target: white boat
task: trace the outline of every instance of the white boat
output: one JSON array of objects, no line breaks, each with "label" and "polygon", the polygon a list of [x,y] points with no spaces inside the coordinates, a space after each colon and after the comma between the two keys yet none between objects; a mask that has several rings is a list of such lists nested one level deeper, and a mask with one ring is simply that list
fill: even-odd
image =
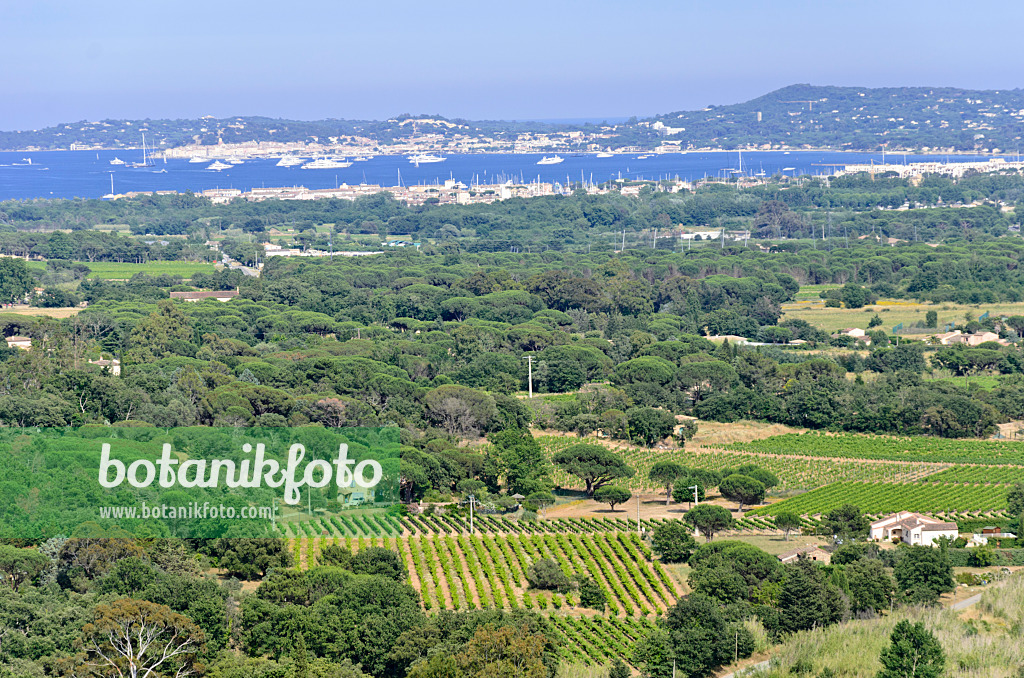
[{"label": "white boat", "polygon": [[354,161],[360,162],[364,162],[368,161],[372,158],[371,157],[365,156],[354,157]]},{"label": "white boat", "polygon": [[295,156],[285,155],[287,156],[282,156],[276,164],[276,166],[283,167],[287,167],[301,165],[305,162],[305,159],[299,156]]},{"label": "white boat", "polygon": [[408,157],[409,162],[417,164],[426,163],[436,163],[445,161],[447,158],[430,154],[419,154]]},{"label": "white boat", "polygon": [[614,154],[610,152],[600,152],[596,154],[597,159],[598,158],[609,158],[614,157]]},{"label": "white boat", "polygon": [[147,158],[146,151],[145,136],[143,131],[142,133],[142,151],[143,153],[142,162],[131,163],[130,167],[136,168],[151,167],[155,165],[152,160]]},{"label": "white boat", "polygon": [[301,169],[337,169],[350,167],[353,163],[343,160],[345,159],[338,160],[331,158],[319,158],[303,165],[302,165]]},{"label": "white boat", "polygon": [[115,157],[109,161],[110,166],[111,165],[125,165],[126,163],[125,161],[117,157]]},{"label": "white boat", "polygon": [[221,162],[218,160],[211,164],[205,169],[219,171],[231,168],[231,165],[226,163]]},{"label": "white boat", "polygon": [[641,155],[636,157],[637,160],[644,160],[649,158],[649,155]]},{"label": "white boat", "polygon": [[236,159],[232,159],[228,160],[228,163],[232,165],[239,165],[244,164],[244,160],[235,158]]},{"label": "white boat", "polygon": [[545,156],[535,164],[542,165],[549,165],[562,163],[565,159],[557,155],[549,157]]},{"label": "white boat", "polygon": [[19,166],[29,166],[33,165],[31,157],[22,158],[22,162],[18,162],[12,163],[12,165]]},{"label": "white boat", "polygon": [[197,156],[192,156],[188,162],[192,164],[196,164],[208,162],[209,158]]}]

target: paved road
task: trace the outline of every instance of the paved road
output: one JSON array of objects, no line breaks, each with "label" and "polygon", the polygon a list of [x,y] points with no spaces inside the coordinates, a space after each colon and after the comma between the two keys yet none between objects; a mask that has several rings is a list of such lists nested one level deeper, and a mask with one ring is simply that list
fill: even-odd
[{"label": "paved road", "polygon": [[982,594],[977,594],[973,596],[963,600],[950,606],[950,609],[955,610],[961,610],[972,606],[980,601]]},{"label": "paved road", "polygon": [[[770,660],[766,660],[750,666],[733,673],[729,673],[720,678],[736,678],[737,675],[746,675],[755,671],[768,668],[770,664]],[[963,610],[976,604],[982,599],[982,594],[975,595],[953,604],[949,609],[956,610]]]}]

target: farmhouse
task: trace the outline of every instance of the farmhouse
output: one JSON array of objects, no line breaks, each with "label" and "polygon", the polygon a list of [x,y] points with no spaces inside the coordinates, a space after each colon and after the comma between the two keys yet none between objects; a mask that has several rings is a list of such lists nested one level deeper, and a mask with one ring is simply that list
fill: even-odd
[{"label": "farmhouse", "polygon": [[8,348],[18,348],[26,350],[30,350],[32,346],[32,339],[29,337],[15,335],[6,338],[6,341]]},{"label": "farmhouse", "polygon": [[809,545],[779,554],[777,557],[782,564],[786,564],[797,561],[801,556],[822,563],[826,565],[830,564],[831,555],[819,547],[814,545]]},{"label": "farmhouse", "polygon": [[187,292],[170,292],[170,299],[179,299],[191,302],[197,302],[206,299],[216,299],[217,301],[226,302],[235,297],[240,293],[236,290],[228,290],[226,291],[209,291]]},{"label": "farmhouse", "polygon": [[886,540],[899,539],[907,544],[916,545],[935,545],[940,537],[945,537],[955,539],[959,537],[958,527],[956,523],[949,523],[916,513],[908,512],[899,512],[871,523],[870,528],[870,538],[874,540]]}]

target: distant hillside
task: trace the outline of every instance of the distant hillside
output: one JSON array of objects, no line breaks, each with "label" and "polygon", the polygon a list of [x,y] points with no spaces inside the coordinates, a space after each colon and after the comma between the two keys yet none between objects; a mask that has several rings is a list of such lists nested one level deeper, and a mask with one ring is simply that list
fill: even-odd
[{"label": "distant hillside", "polygon": [[667,137],[697,147],[731,148],[770,145],[827,147],[862,150],[877,150],[885,143],[890,150],[962,150],[1016,152],[1024,134],[1024,90],[995,91],[946,88],[870,88],[793,85],[741,104],[709,107],[700,111],[679,112],[657,116],[649,123],[685,129]]},{"label": "distant hillside", "polygon": [[591,143],[597,146],[651,148],[669,142],[685,148],[781,148],[826,147],[851,150],[879,150],[883,144],[890,150],[965,151],[1017,153],[1024,131],[1024,90],[967,90],[952,88],[870,88],[792,85],[743,103],[672,113],[611,125],[576,125],[529,122],[451,120],[438,116],[401,116],[385,121],[328,120],[300,121],[261,117],[205,118],[197,120],[111,120],[69,123],[34,131],[0,132],[0,149],[44,148],[67,149],[73,144],[114,148],[140,146],[142,130],[146,132],[148,144],[160,149],[190,144],[240,143],[253,141],[332,142],[359,139],[369,140],[381,147],[413,141],[445,142],[456,138],[485,141],[477,146],[510,151],[519,134],[530,134],[534,149],[549,135],[552,149],[566,146],[566,132],[579,131],[585,134],[573,143]]}]

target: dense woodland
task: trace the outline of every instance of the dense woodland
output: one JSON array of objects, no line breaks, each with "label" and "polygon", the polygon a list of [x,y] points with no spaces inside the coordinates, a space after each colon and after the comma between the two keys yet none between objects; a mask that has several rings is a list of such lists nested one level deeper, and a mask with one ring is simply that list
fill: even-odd
[{"label": "dense woodland", "polygon": [[[0,300],[12,304],[42,286],[37,305],[89,302],[79,314],[61,319],[0,313],[2,333],[32,337],[32,350],[0,349],[0,446],[5,469],[67,468],[30,427],[83,426],[93,437],[117,430],[157,434],[170,427],[286,427],[317,433],[352,426],[399,429],[399,487],[405,501],[475,494],[507,511],[513,492],[525,496],[525,521],[554,500],[557,476],[614,509],[631,495],[613,482],[636,472],[605,447],[580,443],[546,456],[530,428],[623,440],[647,448],[692,436],[701,421],[751,419],[823,430],[931,435],[949,438],[988,437],[1000,422],[1024,418],[1024,317],[963,318],[962,330],[990,329],[1011,343],[940,348],[872,326],[870,347],[783,316],[781,305],[794,299],[802,283],[828,284],[826,304],[857,309],[880,297],[977,303],[1022,300],[1024,248],[1014,230],[1019,177],[974,177],[955,183],[931,178],[917,188],[895,179],[849,179],[739,191],[729,186],[683,195],[646,191],[639,199],[579,195],[467,208],[407,208],[384,196],[351,202],[234,204],[216,208],[191,195],[115,201],[4,203],[0,252],[46,258],[45,267],[31,269],[22,258],[0,257]],[[101,658],[121,651],[112,636],[142,626],[171,644],[157,675],[304,678],[553,676],[573,640],[551,617],[518,607],[437,612],[425,606],[396,539],[329,545],[300,559],[285,540],[233,533],[215,538],[132,538],[95,524],[71,534],[34,534],[0,542],[0,678],[115,675]],[[660,522],[638,552],[665,563],[688,562],[691,591],[614,652],[650,678],[706,677],[716,668],[800,632],[906,605],[927,605],[955,587],[949,550],[909,547],[880,551],[862,543],[868,521],[854,505],[831,510],[816,529],[839,540],[829,568],[804,558],[786,566],[755,546],[714,537],[734,524],[729,509],[702,503],[680,520]],[[429,243],[418,251],[396,250],[372,257],[270,258],[257,278],[226,270],[181,277],[139,274],[126,281],[88,279],[90,262],[211,259],[210,238],[241,260],[256,252],[271,228],[332,224],[335,235],[415,233]],[[627,228],[640,238],[658,223],[708,225],[720,219],[755,227],[750,243],[671,247],[582,248],[591,234]],[[558,591],[580,607],[606,611],[601,585],[554,558],[569,535],[541,535],[524,573],[530,591]],[[655,466],[649,478],[665,487],[711,489],[742,504],[757,503],[778,479],[756,465],[714,473]],[[986,202],[976,207],[879,210],[867,195],[885,189],[900,203]],[[92,226],[128,222],[141,235],[173,222],[182,238],[100,234]],[[169,291],[239,289],[232,301],[172,302]],[[0,516],[28,515],[39,496],[27,492],[6,503]],[[938,374],[997,377],[994,387],[935,378]],[[1009,516],[1024,513],[1024,487],[1007,495]],[[530,252],[489,245],[487,237],[533,245]],[[823,240],[801,239],[809,225],[829,224]],[[741,335],[761,346],[708,340],[715,335]],[[778,515],[774,525],[800,530],[801,517]],[[120,376],[88,361],[120,359]],[[626,558],[615,582],[638,581]],[[82,498],[72,481],[49,490]],[[155,651],[143,650],[138,663],[156,662]],[[708,542],[698,546],[689,527],[696,526]],[[325,233],[312,230],[307,244],[316,246]]]}]

